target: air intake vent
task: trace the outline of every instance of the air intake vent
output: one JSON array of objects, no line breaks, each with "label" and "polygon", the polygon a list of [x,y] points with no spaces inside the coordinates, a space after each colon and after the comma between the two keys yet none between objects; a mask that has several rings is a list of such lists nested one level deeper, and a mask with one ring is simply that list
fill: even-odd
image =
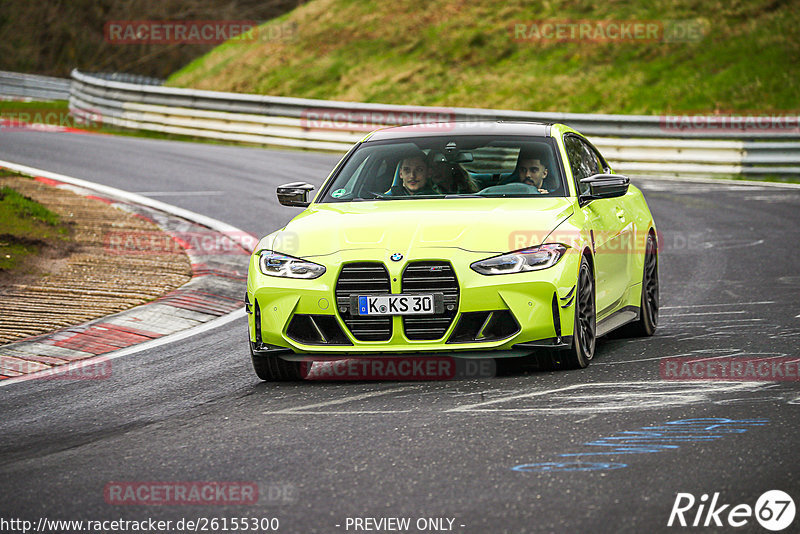
[{"label": "air intake vent", "polygon": [[449,339],[447,343],[461,343],[495,341],[510,337],[520,331],[520,327],[512,314],[507,310],[462,313],[459,321]]},{"label": "air intake vent", "polygon": [[363,317],[351,313],[351,295],[391,294],[391,287],[388,273],[383,264],[362,262],[348,264],[344,266],[339,276],[335,290],[337,305],[337,311],[356,340],[363,341],[388,341],[392,334],[392,317]]},{"label": "air intake vent", "polygon": [[352,345],[340,328],[334,316],[328,315],[313,315],[295,314],[292,319],[287,330],[287,336],[301,343],[312,345]]},{"label": "air intake vent", "polygon": [[437,340],[443,337],[457,314],[459,301],[459,285],[453,269],[449,262],[437,261],[412,262],[405,268],[402,278],[402,293],[406,294],[415,293],[443,293],[444,309],[443,313],[413,317],[409,316],[403,317],[404,333],[409,340]]}]

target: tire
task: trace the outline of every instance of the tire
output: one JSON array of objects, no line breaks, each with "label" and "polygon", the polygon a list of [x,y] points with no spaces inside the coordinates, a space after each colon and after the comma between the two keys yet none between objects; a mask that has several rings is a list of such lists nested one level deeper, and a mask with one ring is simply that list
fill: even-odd
[{"label": "tire", "polygon": [[575,315],[572,348],[553,354],[553,360],[554,366],[569,369],[578,369],[587,367],[594,355],[596,343],[596,310],[594,281],[591,268],[585,255],[581,261],[577,282],[575,302]]},{"label": "tire", "polygon": [[253,367],[258,378],[264,381],[297,381],[302,379],[303,375],[301,369],[302,362],[287,361],[277,356],[261,356],[254,354],[251,341],[250,351]]},{"label": "tire", "polygon": [[644,261],[642,288],[642,293],[640,301],[640,315],[639,319],[622,327],[619,331],[624,337],[645,337],[653,335],[657,327],[659,307],[658,253],[656,240],[651,233],[647,239]]}]

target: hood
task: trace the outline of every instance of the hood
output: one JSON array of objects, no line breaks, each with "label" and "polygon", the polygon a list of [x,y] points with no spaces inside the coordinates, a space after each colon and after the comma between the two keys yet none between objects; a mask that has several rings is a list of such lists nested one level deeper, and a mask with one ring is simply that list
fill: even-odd
[{"label": "hood", "polygon": [[409,254],[413,249],[436,248],[458,248],[473,252],[501,253],[541,244],[545,237],[574,212],[569,198],[548,198],[481,198],[402,200],[314,204],[294,219],[283,229],[263,239],[258,248],[269,248],[286,254],[305,258],[333,254],[342,250],[389,250]]}]

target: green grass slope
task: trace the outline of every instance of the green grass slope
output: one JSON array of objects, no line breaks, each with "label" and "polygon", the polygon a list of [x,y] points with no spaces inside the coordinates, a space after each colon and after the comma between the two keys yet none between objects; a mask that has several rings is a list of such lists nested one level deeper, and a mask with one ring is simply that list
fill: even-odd
[{"label": "green grass slope", "polygon": [[[0,190],[0,276],[22,267],[26,258],[37,253],[43,248],[49,246],[59,247],[60,243],[69,239],[69,229],[57,215],[38,203],[4,185]],[[13,174],[0,171],[0,177]]]},{"label": "green grass slope", "polygon": [[[223,44],[171,76],[171,86],[325,99],[437,106],[460,106],[545,111],[658,114],[667,112],[734,111],[745,113],[783,112],[800,108],[800,1],[712,0],[608,0],[602,3],[583,0],[504,0],[443,0],[435,2],[412,1],[314,0],[261,27],[264,34],[280,37]],[[523,23],[530,32],[532,22],[567,21],[654,21],[669,27],[675,21],[686,21],[703,32],[699,39],[687,42],[665,42],[661,39],[608,42],[514,39],[514,25]]]}]

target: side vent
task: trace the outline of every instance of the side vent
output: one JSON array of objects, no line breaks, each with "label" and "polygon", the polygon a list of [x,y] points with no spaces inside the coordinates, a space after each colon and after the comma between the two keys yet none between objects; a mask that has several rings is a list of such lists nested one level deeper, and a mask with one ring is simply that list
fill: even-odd
[{"label": "side vent", "polygon": [[561,338],[561,324],[557,294],[554,291],[552,301],[552,307],[553,321],[556,338],[557,340]]},{"label": "side vent", "polygon": [[259,346],[262,342],[261,327],[261,323],[260,308],[258,302],[256,298],[254,298],[254,305],[253,307],[254,311],[255,333],[255,343]]}]

